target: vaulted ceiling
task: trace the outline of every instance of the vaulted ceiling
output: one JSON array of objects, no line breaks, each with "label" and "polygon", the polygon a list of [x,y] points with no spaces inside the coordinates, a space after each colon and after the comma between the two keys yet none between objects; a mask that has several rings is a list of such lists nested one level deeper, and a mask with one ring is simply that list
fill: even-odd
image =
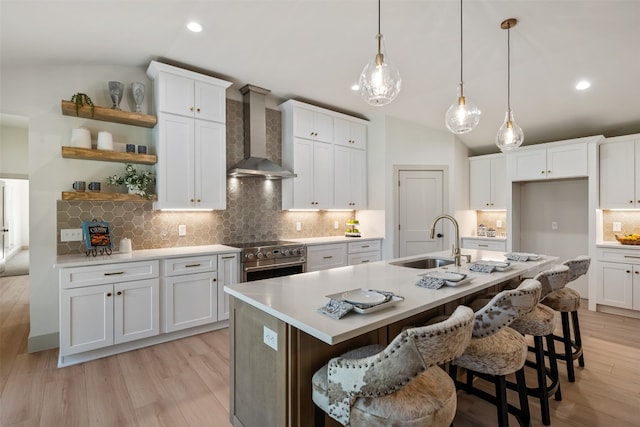
[{"label": "vaulted ceiling", "polygon": [[[203,69],[234,82],[231,91],[249,83],[270,89],[276,101],[295,98],[369,118],[387,115],[446,131],[443,114],[455,99],[460,72],[460,3],[456,0],[383,0],[381,21],[388,59],[399,68],[403,81],[399,97],[386,107],[369,107],[352,88],[364,66],[376,54],[377,8],[376,0],[83,0],[0,0],[0,67],[37,66],[48,64],[107,64],[145,67],[151,59],[164,58]],[[464,0],[464,68],[465,94],[483,110],[479,126],[473,131],[458,137],[475,153],[497,152],[493,140],[507,108],[507,33],[499,28],[502,20],[513,17],[520,21],[511,32],[511,102],[515,117],[525,133],[525,145],[596,134],[608,136],[640,132],[639,86],[640,68],[640,0]],[[200,33],[190,33],[184,25],[191,20],[199,21],[205,29]],[[581,79],[589,79],[593,84],[587,91],[577,91],[574,86]]]}]

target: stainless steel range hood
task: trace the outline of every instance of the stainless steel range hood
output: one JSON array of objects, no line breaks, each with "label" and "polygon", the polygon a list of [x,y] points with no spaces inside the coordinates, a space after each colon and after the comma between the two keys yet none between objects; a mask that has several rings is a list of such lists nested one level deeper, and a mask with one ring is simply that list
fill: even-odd
[{"label": "stainless steel range hood", "polygon": [[266,108],[265,95],[271,91],[252,85],[246,85],[240,89],[243,96],[244,138],[245,159],[241,161],[232,168],[228,170],[228,175],[232,177],[261,177],[269,179],[275,179],[292,178],[296,176],[294,173],[283,168],[274,162],[266,158]]}]

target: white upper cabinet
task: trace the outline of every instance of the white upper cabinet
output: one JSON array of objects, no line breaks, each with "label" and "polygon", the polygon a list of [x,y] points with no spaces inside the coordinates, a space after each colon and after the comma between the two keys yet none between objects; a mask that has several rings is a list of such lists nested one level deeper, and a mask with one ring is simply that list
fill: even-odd
[{"label": "white upper cabinet", "polygon": [[524,181],[581,177],[588,176],[588,163],[587,144],[582,142],[559,144],[555,143],[543,144],[522,148],[507,154],[510,181]]},{"label": "white upper cabinet", "polygon": [[282,157],[283,167],[293,171],[297,177],[282,180],[282,209],[366,209],[367,175],[366,165],[367,121],[292,100],[279,105],[282,111]]},{"label": "white upper cabinet", "polygon": [[621,137],[609,138],[599,146],[600,186],[600,208],[607,209],[621,209],[640,208],[640,134]]},{"label": "white upper cabinet", "polygon": [[342,145],[365,150],[367,147],[367,126],[364,124],[357,121],[339,118],[334,118],[334,143],[337,145]]},{"label": "white upper cabinet", "polygon": [[470,209],[479,210],[502,209],[506,209],[506,194],[507,186],[506,159],[504,155],[489,155],[474,157],[469,159],[470,177]]},{"label": "white upper cabinet", "polygon": [[154,80],[156,108],[158,112],[158,123],[154,134],[158,159],[156,166],[157,175],[156,179],[158,199],[154,204],[155,209],[226,209],[226,89],[232,83],[153,61],[146,72]]},{"label": "white upper cabinet", "polygon": [[334,135],[333,127],[333,118],[328,114],[321,112],[316,109],[311,109],[299,106],[293,107],[293,133],[296,137],[332,143]]}]

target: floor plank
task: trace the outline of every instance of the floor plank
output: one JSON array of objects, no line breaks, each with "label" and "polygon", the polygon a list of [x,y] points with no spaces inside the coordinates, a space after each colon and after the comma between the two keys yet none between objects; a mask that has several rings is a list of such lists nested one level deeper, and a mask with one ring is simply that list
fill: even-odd
[{"label": "floor plank", "polygon": [[[229,329],[224,329],[61,369],[57,368],[57,350],[52,350],[31,354],[27,353],[28,321],[28,276],[0,277],[0,426],[83,426],[193,426],[229,426]],[[580,312],[586,367],[576,369],[576,383],[567,382],[564,362],[559,362],[563,398],[561,402],[551,401],[552,427],[640,427],[640,320],[588,311],[586,302]],[[454,425],[458,427],[496,427],[495,407],[475,397],[459,391],[457,413]],[[531,399],[532,426],[541,426],[539,403]],[[509,397],[516,403],[517,397],[510,390]]]}]

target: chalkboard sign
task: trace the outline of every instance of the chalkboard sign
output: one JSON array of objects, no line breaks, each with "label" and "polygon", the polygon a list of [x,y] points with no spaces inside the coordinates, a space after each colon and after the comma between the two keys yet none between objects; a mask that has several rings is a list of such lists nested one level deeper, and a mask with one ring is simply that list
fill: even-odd
[{"label": "chalkboard sign", "polygon": [[99,251],[102,254],[111,255],[113,243],[111,224],[109,222],[95,221],[82,221],[82,227],[88,256],[91,252],[95,257]]}]

